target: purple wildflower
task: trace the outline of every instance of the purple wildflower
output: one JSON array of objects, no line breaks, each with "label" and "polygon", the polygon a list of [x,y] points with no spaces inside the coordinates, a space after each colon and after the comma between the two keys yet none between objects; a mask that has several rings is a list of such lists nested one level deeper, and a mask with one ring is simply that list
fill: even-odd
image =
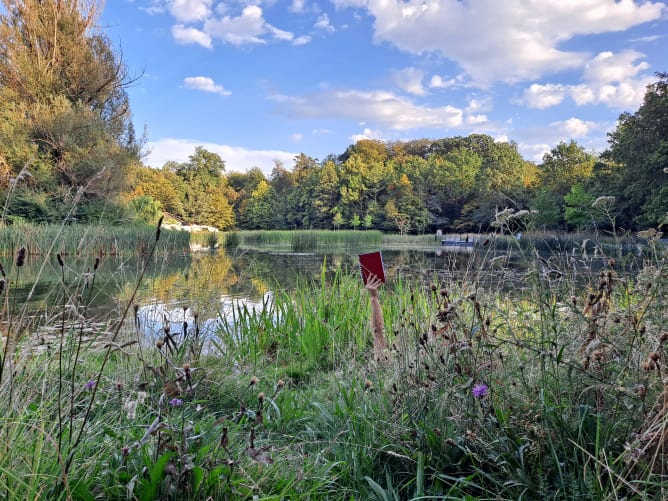
[{"label": "purple wildflower", "polygon": [[489,389],[487,385],[483,383],[484,384],[479,384],[475,385],[472,389],[473,396],[477,399],[484,397],[487,393]]},{"label": "purple wildflower", "polygon": [[180,406],[183,404],[183,400],[176,398],[173,399],[169,401],[169,405],[176,407]]},{"label": "purple wildflower", "polygon": [[86,383],[85,388],[89,390],[90,390],[94,389],[96,385],[96,381],[94,380],[90,380]]}]

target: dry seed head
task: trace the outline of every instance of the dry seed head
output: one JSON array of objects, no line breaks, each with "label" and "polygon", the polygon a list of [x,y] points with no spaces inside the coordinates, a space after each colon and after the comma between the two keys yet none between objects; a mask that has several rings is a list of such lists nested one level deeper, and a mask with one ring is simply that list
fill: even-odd
[{"label": "dry seed head", "polygon": [[100,263],[100,258],[98,257],[97,256],[93,268],[95,272],[98,268]]},{"label": "dry seed head", "polygon": [[277,383],[277,387],[280,389],[284,387],[285,385],[285,384],[284,380],[280,379],[279,380]]},{"label": "dry seed head", "polygon": [[257,397],[259,402],[263,402],[265,398],[265,394],[262,392],[260,392]]},{"label": "dry seed head", "polygon": [[368,379],[366,379],[364,383],[364,386],[365,390],[372,389],[373,386],[371,381]]},{"label": "dry seed head", "polygon": [[26,256],[26,249],[23,245],[17,253],[16,266],[21,267],[24,265]]},{"label": "dry seed head", "polygon": [[649,359],[653,361],[655,361],[659,360],[660,357],[658,353],[653,351],[649,353]]},{"label": "dry seed head", "polygon": [[259,380],[257,377],[254,376],[250,378],[249,386],[252,386],[256,384]]},{"label": "dry seed head", "polygon": [[61,268],[64,267],[64,262],[62,257],[60,253],[57,253],[57,260]]},{"label": "dry seed head", "polygon": [[668,341],[668,332],[665,332],[661,334],[659,341],[662,344]]},{"label": "dry seed head", "polygon": [[158,350],[161,350],[163,345],[163,343],[162,339],[158,339],[156,342],[156,346]]},{"label": "dry seed head", "polygon": [[647,371],[648,372],[654,370],[656,367],[656,365],[654,361],[650,359],[646,363],[645,361],[642,365],[643,370]]}]

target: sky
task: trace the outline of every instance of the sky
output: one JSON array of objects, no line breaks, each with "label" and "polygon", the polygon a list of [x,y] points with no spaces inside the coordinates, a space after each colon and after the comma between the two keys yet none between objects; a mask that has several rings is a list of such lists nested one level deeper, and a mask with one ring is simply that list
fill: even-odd
[{"label": "sky", "polygon": [[160,167],[167,161],[185,162],[198,145],[222,156],[228,172],[244,172],[258,166],[268,177],[277,160],[290,170],[299,152],[320,160],[331,154],[339,155],[361,138],[393,141],[487,134],[499,141],[514,141],[525,159],[540,162],[544,153],[563,141],[574,140],[593,153],[602,152],[621,112],[635,112],[642,103],[646,85],[657,80],[655,72],[668,71],[668,4],[658,1],[604,0],[106,0],[99,23],[136,81],[128,88],[135,128],[148,134],[146,165]]}]

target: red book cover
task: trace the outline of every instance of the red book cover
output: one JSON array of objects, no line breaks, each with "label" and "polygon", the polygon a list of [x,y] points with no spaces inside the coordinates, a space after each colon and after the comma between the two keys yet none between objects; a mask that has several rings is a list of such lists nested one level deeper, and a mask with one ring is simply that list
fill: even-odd
[{"label": "red book cover", "polygon": [[384,266],[381,252],[373,252],[371,253],[363,254],[359,255],[359,259],[360,267],[364,284],[366,285],[370,275],[376,275],[384,284],[385,280]]}]

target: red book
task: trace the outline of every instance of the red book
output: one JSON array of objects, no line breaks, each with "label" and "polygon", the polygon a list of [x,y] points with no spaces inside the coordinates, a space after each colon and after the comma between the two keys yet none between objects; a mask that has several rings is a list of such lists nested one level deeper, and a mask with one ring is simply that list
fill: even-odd
[{"label": "red book", "polygon": [[384,284],[385,278],[384,267],[381,252],[373,252],[371,253],[363,254],[359,255],[359,259],[360,267],[364,284],[366,285],[370,275],[376,275]]}]

